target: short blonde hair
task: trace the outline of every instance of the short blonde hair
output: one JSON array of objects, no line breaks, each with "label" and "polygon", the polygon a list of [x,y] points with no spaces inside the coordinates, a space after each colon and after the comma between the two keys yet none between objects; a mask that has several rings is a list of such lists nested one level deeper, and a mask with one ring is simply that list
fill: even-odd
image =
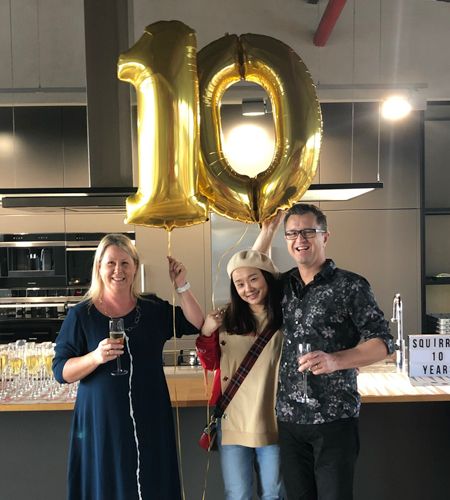
[{"label": "short blonde hair", "polygon": [[[102,297],[104,289],[104,284],[100,276],[99,269],[104,254],[108,247],[113,245],[118,247],[129,255],[133,260],[136,266],[136,270],[139,268],[140,260],[134,244],[128,237],[120,233],[111,233],[102,238],[96,250],[93,263],[91,283],[90,287],[85,296],[85,299],[93,302],[98,300]],[[131,288],[131,294],[137,299],[140,295],[138,288],[138,274],[136,271],[133,281]]]}]

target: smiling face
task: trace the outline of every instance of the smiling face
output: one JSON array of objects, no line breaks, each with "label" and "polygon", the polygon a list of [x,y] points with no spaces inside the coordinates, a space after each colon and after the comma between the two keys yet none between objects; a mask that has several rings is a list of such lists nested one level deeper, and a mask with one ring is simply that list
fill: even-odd
[{"label": "smiling face", "polygon": [[[313,238],[306,239],[300,233],[295,240],[290,240],[286,239],[287,247],[290,254],[297,264],[299,268],[313,272],[314,274],[318,272],[326,260],[325,250],[329,235],[329,232],[323,233],[316,233]],[[314,228],[321,229],[317,221],[316,216],[312,213],[306,213],[302,215],[295,214],[290,216],[285,223],[285,232],[310,228]]]},{"label": "smiling face", "polygon": [[261,269],[250,267],[241,267],[234,270],[231,277],[237,292],[241,299],[248,303],[252,311],[261,311],[264,307],[265,299],[268,292],[268,286]]},{"label": "smiling face", "polygon": [[131,288],[137,269],[136,265],[132,257],[126,252],[114,244],[107,247],[99,264],[99,275],[103,283],[104,289],[104,293],[110,293],[114,294],[118,293],[129,292]]}]

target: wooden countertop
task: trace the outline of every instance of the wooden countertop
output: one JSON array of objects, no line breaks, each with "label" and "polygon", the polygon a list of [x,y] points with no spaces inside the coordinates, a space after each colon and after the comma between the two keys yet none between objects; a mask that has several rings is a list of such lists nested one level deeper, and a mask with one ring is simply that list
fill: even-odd
[{"label": "wooden countertop", "polygon": [[410,379],[406,374],[396,373],[372,373],[360,373],[358,376],[358,388],[361,395],[363,403],[387,403],[410,402],[427,402],[450,401],[450,385],[412,385]]},{"label": "wooden countertop", "polygon": [[[384,365],[362,371],[358,377],[358,387],[361,394],[363,403],[437,402],[442,401],[450,401],[450,385],[412,385],[410,380],[406,374],[396,373],[392,366]],[[165,368],[172,403],[173,407],[185,407],[206,406],[208,399],[206,392],[203,370],[199,368],[187,367]],[[60,410],[65,411],[72,410],[74,405],[73,401],[27,401],[13,402],[9,401],[4,403],[0,401],[0,411],[51,411]],[[209,386],[207,390],[211,390],[212,376],[208,375]]]}]

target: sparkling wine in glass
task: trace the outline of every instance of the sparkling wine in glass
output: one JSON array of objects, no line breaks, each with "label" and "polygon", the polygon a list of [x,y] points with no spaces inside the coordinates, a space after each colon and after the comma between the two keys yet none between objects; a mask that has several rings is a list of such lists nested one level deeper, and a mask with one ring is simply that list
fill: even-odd
[{"label": "sparkling wine in glass", "polygon": [[6,372],[8,364],[8,348],[4,345],[0,345],[0,399],[6,396],[7,392],[6,391]]},{"label": "sparkling wine in glass", "polygon": [[[124,323],[123,318],[112,318],[109,322],[109,337],[112,339],[120,339],[122,344],[124,344],[125,334]],[[116,357],[117,367],[115,371],[111,372],[111,375],[116,376],[126,375],[128,372],[128,370],[122,369],[121,364],[120,357]]]},{"label": "sparkling wine in glass", "polygon": [[[308,403],[309,399],[307,391],[307,371],[303,371],[300,375],[301,375],[301,393],[300,397],[299,402],[304,403]],[[302,342],[298,344],[298,359],[306,354],[311,352],[311,344]]]}]

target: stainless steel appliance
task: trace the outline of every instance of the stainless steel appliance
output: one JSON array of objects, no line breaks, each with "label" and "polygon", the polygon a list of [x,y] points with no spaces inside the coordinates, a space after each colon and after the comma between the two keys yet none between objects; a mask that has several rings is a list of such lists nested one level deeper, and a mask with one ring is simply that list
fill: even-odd
[{"label": "stainless steel appliance", "polygon": [[22,339],[37,341],[54,341],[58,333],[69,308],[80,300],[83,296],[79,295],[68,296],[64,294],[71,293],[67,290],[39,290],[40,296],[36,295],[37,290],[29,290],[28,292],[31,296],[22,297],[18,296],[0,297],[0,343],[7,343]]},{"label": "stainless steel appliance", "polygon": [[[54,340],[70,307],[80,301],[90,285],[93,258],[99,242],[106,233],[50,233],[46,234],[8,234],[0,235],[0,344],[20,339],[35,340]],[[131,232],[126,234],[133,242],[136,236]]]},{"label": "stainless steel appliance", "polygon": [[393,314],[390,322],[397,323],[397,339],[395,347],[396,347],[396,366],[399,371],[404,372],[406,371],[405,344],[403,328],[403,303],[400,294],[396,293],[393,300]]},{"label": "stainless steel appliance", "polygon": [[0,235],[0,288],[17,288],[59,286],[66,286],[66,266],[65,235],[60,233],[53,233],[49,234],[6,234]]},{"label": "stainless steel appliance", "polygon": [[[35,234],[6,234],[0,235],[0,289],[67,287],[89,287],[93,257],[97,246],[105,233],[37,233]],[[135,235],[130,232],[125,234],[134,241]]]}]

